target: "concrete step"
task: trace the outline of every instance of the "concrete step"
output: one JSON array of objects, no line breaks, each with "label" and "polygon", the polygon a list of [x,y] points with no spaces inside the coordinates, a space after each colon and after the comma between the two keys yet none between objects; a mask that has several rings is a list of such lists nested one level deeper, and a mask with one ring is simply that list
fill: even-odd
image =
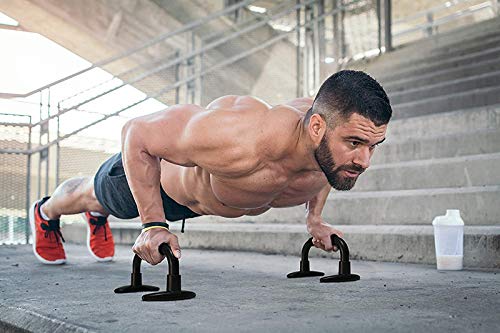
[{"label": "concrete step", "polygon": [[400,71],[396,71],[391,69],[389,73],[385,72],[385,75],[373,75],[382,85],[388,84],[392,81],[398,81],[413,76],[418,76],[423,74],[466,66],[476,63],[494,59],[497,59],[500,55],[500,40],[496,47],[487,50],[455,57],[448,57],[441,61],[437,61],[430,64],[426,63],[416,65],[410,67],[406,67]]},{"label": "concrete step", "polygon": [[406,141],[414,139],[422,140],[420,139],[434,138],[458,134],[494,130],[500,129],[500,104],[469,109],[465,109],[444,113],[439,113],[408,118],[391,120],[387,132],[387,143],[391,143],[397,141]]},{"label": "concrete step", "polygon": [[476,40],[459,43],[456,48],[438,48],[418,57],[414,59],[409,59],[405,58],[398,62],[383,66],[368,66],[367,70],[379,80],[382,82],[388,82],[402,78],[424,72],[430,72],[433,68],[437,68],[454,67],[481,60],[493,58],[495,50],[500,46],[500,36],[494,34]]},{"label": "concrete step", "polygon": [[500,37],[496,32],[481,37],[459,42],[453,45],[445,46],[439,46],[424,53],[422,51],[409,57],[403,57],[398,61],[382,65],[377,64],[377,66],[373,65],[367,66],[370,72],[384,81],[390,80],[395,75],[415,69],[419,67],[429,67],[441,63],[447,63],[455,59],[459,59],[474,56],[478,56],[482,53],[499,47]]},{"label": "concrete step", "polygon": [[496,58],[475,63],[465,67],[447,69],[439,70],[434,72],[421,74],[421,75],[409,77],[399,80],[390,82],[383,85],[384,88],[388,94],[417,88],[418,87],[423,87],[428,85],[446,82],[487,73],[495,72],[500,70],[500,58]]},{"label": "concrete step", "polygon": [[[489,186],[483,186],[456,188],[442,188],[384,191],[350,192],[331,192],[322,214],[327,220],[336,221],[333,223],[358,225],[363,224],[391,224],[395,225],[422,224],[430,223],[435,216],[444,214],[447,209],[458,209],[462,212],[462,216],[467,225],[498,225],[500,221],[500,185],[493,185]],[[282,221],[288,220],[293,221],[301,220],[303,215],[303,208],[288,212],[281,212],[280,217]]]},{"label": "concrete step", "polygon": [[[220,223],[206,222],[204,216],[186,221],[186,232],[182,234],[178,223],[171,223],[171,229],[178,235],[181,249],[204,249],[248,251],[270,254],[300,255],[302,245],[309,236],[306,230],[305,224],[300,225],[278,224],[259,224],[227,222]],[[435,253],[433,231],[432,225],[334,225],[344,233],[344,238],[349,246],[350,258],[355,259],[416,263],[435,264]],[[464,229],[464,267],[475,268],[500,268],[500,226],[470,226],[466,225]],[[111,224],[115,243],[132,245],[140,232],[140,223],[115,222]],[[62,229],[66,241],[85,244],[86,229],[84,224],[65,224]],[[331,257],[332,254],[313,248],[310,252],[310,257],[325,256]],[[334,253],[333,257],[338,257],[338,253]]]},{"label": "concrete step", "polygon": [[496,86],[470,90],[466,92],[462,92],[454,93],[442,96],[428,98],[421,100],[413,101],[392,105],[394,113],[393,114],[394,119],[411,117],[419,115],[432,114],[457,110],[497,104],[500,103],[500,85]]},{"label": "concrete step", "polygon": [[375,165],[370,167],[359,179],[352,191],[372,191],[422,189],[452,187],[463,187],[493,185],[500,185],[500,153],[488,154],[472,155],[457,157],[425,160],[419,160]]},{"label": "concrete step", "polygon": [[500,18],[495,18],[490,20],[471,25],[451,31],[429,37],[407,45],[404,45],[389,53],[384,54],[383,56],[357,62],[351,65],[357,68],[366,68],[370,72],[380,74],[387,70],[410,65],[416,61],[431,56],[440,50],[447,48],[451,50],[454,46],[457,53],[456,46],[466,48],[471,46],[480,44],[483,40],[494,38],[500,29]]},{"label": "concrete step", "polygon": [[[385,191],[353,192],[342,192],[332,191],[326,203],[322,214],[326,221],[336,224],[361,225],[367,224],[408,225],[412,224],[423,225],[430,223],[435,216],[442,215],[449,209],[459,209],[462,213],[462,217],[467,225],[498,225],[500,221],[500,185],[458,188],[443,188]],[[296,207],[273,209],[259,216],[244,216],[240,221],[259,223],[275,223],[302,224],[305,217],[305,206],[301,205]]]},{"label": "concrete step", "polygon": [[[326,221],[335,224],[358,225],[425,225],[431,223],[434,217],[445,213],[447,209],[459,209],[466,225],[500,225],[500,185],[457,188],[442,188],[384,191],[348,192],[331,191],[322,213]],[[305,220],[305,207],[303,205],[287,208],[276,208],[257,216],[245,216],[234,219],[223,218],[216,216],[205,216],[201,219],[208,222],[240,222],[265,224],[270,223],[303,224]]]},{"label": "concrete step", "polygon": [[495,72],[478,75],[456,80],[450,81],[443,83],[439,83],[395,93],[389,94],[390,102],[395,105],[408,102],[435,97],[443,96],[455,93],[466,92],[476,89],[500,86],[500,71],[495,71]]},{"label": "concrete step", "polygon": [[500,130],[484,130],[486,131],[468,132],[438,137],[409,138],[407,141],[385,142],[379,147],[377,147],[372,159],[372,166],[381,164],[438,158],[465,156],[470,155],[495,153],[500,152]]}]

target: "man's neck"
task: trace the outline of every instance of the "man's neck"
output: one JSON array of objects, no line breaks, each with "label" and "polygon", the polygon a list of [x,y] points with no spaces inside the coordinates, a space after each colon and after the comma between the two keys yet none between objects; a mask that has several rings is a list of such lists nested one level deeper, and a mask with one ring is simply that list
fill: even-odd
[{"label": "man's neck", "polygon": [[321,172],[321,169],[315,158],[314,153],[314,149],[313,142],[311,141],[307,132],[307,129],[304,124],[304,114],[299,120],[296,126],[294,131],[295,143],[292,153],[289,160],[291,170],[298,173],[300,172],[317,171]]}]

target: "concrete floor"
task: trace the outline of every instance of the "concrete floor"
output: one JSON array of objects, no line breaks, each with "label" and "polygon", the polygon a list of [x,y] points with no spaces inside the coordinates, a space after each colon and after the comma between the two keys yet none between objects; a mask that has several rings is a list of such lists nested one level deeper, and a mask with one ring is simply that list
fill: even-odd
[{"label": "concrete floor", "polygon": [[[16,327],[38,332],[83,332],[90,331],[113,332],[193,331],[232,332],[236,331],[293,332],[311,331],[320,332],[448,332],[498,332],[500,328],[500,271],[475,271],[437,272],[434,266],[360,261],[352,261],[352,272],[361,275],[361,281],[337,284],[319,284],[319,278],[286,279],[286,273],[298,270],[299,257],[236,252],[184,250],[180,265],[184,289],[197,292],[196,298],[179,302],[151,303],[141,301],[141,294],[113,294],[113,288],[129,283],[132,256],[129,246],[117,247],[117,261],[110,263],[95,263],[84,246],[66,244],[68,263],[62,266],[47,266],[36,262],[29,246],[0,246],[0,331],[18,331]],[[143,265],[143,282],[164,288],[167,263],[155,267]],[[328,275],[337,273],[338,261],[324,258],[311,258],[311,269],[324,271]]]}]

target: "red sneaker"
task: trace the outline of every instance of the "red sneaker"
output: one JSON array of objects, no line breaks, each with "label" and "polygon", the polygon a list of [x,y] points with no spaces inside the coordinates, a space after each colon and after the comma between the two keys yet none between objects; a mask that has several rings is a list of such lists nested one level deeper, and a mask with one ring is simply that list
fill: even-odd
[{"label": "red sneaker", "polygon": [[59,219],[57,220],[45,220],[41,217],[40,210],[40,206],[50,198],[46,197],[35,202],[31,207],[29,211],[29,217],[33,242],[33,250],[36,258],[41,262],[45,264],[63,264],[66,262],[66,258],[63,243],[62,245],[61,239],[64,243],[64,239],[60,231]]},{"label": "red sneaker", "polygon": [[87,223],[87,247],[91,255],[99,262],[104,262],[113,260],[114,252],[114,241],[107,217],[100,217],[93,216],[88,212],[86,212],[81,215]]}]

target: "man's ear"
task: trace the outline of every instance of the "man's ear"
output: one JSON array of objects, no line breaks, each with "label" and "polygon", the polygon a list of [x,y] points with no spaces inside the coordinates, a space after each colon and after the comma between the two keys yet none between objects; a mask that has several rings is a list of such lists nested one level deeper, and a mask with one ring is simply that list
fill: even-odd
[{"label": "man's ear", "polygon": [[308,128],[310,136],[314,143],[319,145],[326,131],[326,122],[321,115],[317,114],[312,114],[309,120]]}]

